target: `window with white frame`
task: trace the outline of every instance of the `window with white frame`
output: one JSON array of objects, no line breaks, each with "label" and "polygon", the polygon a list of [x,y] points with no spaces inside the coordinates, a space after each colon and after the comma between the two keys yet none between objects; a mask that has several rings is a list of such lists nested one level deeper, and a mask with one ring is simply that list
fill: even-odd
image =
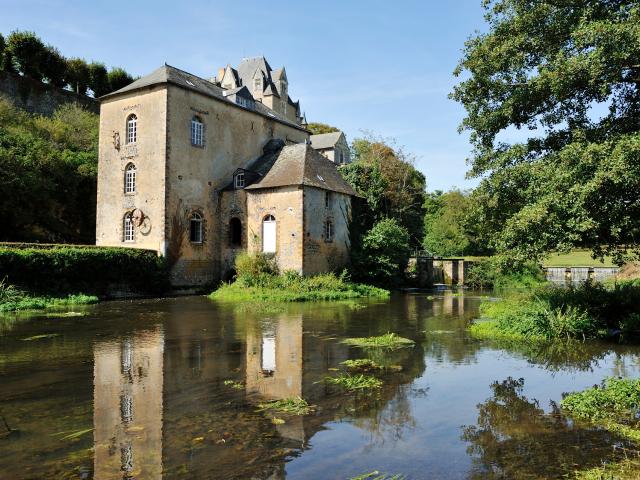
[{"label": "window with white frame", "polygon": [[332,221],[327,219],[324,226],[325,242],[333,242],[334,236],[334,226]]},{"label": "window with white frame", "polygon": [[245,176],[244,172],[238,172],[235,176],[235,188],[244,188],[245,186]]},{"label": "window with white frame", "polygon": [[137,171],[135,166],[133,163],[129,163],[125,169],[125,184],[124,186],[125,194],[135,193],[136,189],[136,177]]},{"label": "window with white frame", "polygon": [[195,146],[204,146],[204,139],[203,135],[204,129],[204,125],[202,121],[198,116],[194,116],[191,121],[191,144]]},{"label": "window with white frame", "polygon": [[134,221],[131,213],[127,213],[124,218],[123,223],[123,240],[126,242],[135,242],[135,234]]},{"label": "window with white frame", "polygon": [[126,140],[127,144],[136,143],[137,139],[137,116],[134,114],[132,114],[127,117],[126,126]]},{"label": "window with white frame", "polygon": [[190,241],[193,243],[203,243],[203,218],[199,213],[195,212],[191,215],[190,222]]}]

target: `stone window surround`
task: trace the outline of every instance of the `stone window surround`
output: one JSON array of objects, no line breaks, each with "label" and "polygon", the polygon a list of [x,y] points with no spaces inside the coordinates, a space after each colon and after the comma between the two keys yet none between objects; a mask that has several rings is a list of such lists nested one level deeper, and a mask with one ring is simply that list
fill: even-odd
[{"label": "stone window surround", "polygon": [[126,243],[135,243],[135,227],[131,210],[125,213],[123,220],[123,224],[122,222],[123,228],[122,241]]},{"label": "stone window surround", "polygon": [[[196,246],[200,246],[204,244],[204,216],[199,210],[195,210],[190,213],[189,218],[189,240],[192,245]],[[196,237],[200,236],[199,239],[193,240],[194,235],[193,226],[195,222],[199,223]]]},{"label": "stone window surround", "polygon": [[126,117],[125,126],[125,145],[131,145],[137,143],[137,123],[138,117],[136,113],[131,113]]},{"label": "stone window surround", "polygon": [[[205,148],[205,138],[206,126],[204,122],[200,116],[195,115],[191,118],[190,125],[190,140],[191,146],[198,148]],[[198,128],[194,126],[197,121],[200,125],[200,129],[199,136],[200,144],[193,140],[198,140],[198,134],[195,129]],[[195,132],[195,137],[193,136]]]},{"label": "stone window surround", "polygon": [[137,168],[134,162],[128,162],[124,169],[124,195],[136,195],[137,191]]},{"label": "stone window surround", "polygon": [[324,233],[323,231],[324,241],[327,243],[331,243],[334,241],[335,235],[335,226],[332,218],[327,218],[324,223],[324,229],[323,227]]}]

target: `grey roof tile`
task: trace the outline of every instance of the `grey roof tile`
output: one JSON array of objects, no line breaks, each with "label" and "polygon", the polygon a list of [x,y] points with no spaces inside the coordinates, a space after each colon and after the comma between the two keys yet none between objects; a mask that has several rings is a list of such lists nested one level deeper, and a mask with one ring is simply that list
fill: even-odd
[{"label": "grey roof tile", "polygon": [[333,148],[339,140],[343,133],[344,132],[339,131],[337,132],[333,132],[322,134],[315,135],[311,135],[310,138],[311,144],[314,149],[322,149]]}]

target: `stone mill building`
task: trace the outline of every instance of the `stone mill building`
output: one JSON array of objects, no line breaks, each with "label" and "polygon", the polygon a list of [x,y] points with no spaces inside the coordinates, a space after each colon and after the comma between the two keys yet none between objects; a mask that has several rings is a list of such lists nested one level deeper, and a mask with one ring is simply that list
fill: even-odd
[{"label": "stone mill building", "polygon": [[274,255],[281,269],[291,269],[305,275],[341,268],[349,261],[349,227],[352,199],[356,194],[340,175],[334,162],[313,148],[299,104],[290,98],[285,68],[273,71],[263,57],[242,60],[237,69],[230,66],[219,70],[218,77],[207,80],[165,64],[156,70],[125,87],[101,98],[96,240],[98,245],[151,249],[166,257],[171,265],[173,286],[190,287],[214,283],[232,276],[235,256],[242,251],[260,251]]}]

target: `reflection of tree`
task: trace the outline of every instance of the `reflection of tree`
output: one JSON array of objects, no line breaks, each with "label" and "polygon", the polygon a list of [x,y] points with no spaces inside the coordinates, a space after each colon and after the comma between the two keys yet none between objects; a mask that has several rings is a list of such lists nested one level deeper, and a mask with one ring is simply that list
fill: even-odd
[{"label": "reflection of tree", "polygon": [[512,479],[529,478],[558,478],[573,471],[578,466],[582,469],[600,465],[603,460],[613,460],[614,452],[613,445],[631,447],[631,443],[604,430],[590,429],[574,424],[561,414],[556,405],[552,403],[552,413],[546,415],[536,399],[529,399],[523,395],[524,380],[509,378],[502,382],[494,382],[491,386],[494,395],[478,406],[478,416],[477,425],[464,427],[462,439],[471,443],[466,452],[474,458],[474,468],[469,478],[508,478]]}]

